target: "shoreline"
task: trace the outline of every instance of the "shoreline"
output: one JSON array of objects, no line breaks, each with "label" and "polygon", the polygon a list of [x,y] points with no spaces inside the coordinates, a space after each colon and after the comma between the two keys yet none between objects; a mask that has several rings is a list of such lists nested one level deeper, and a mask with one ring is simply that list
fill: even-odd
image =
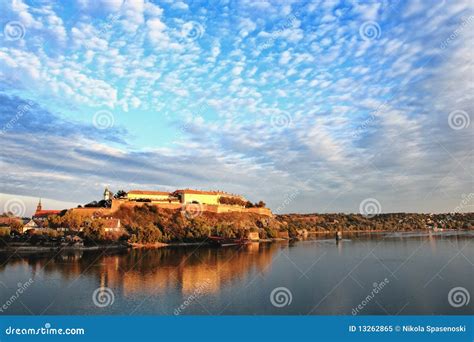
[{"label": "shoreline", "polygon": [[[32,245],[12,246],[7,245],[0,248],[0,254],[28,254],[40,252],[41,253],[53,252],[88,251],[109,250],[116,251],[134,249],[153,249],[169,247],[171,248],[197,246],[208,247],[212,245],[206,241],[201,241],[197,242],[181,242],[144,244],[133,243],[125,244],[114,244],[90,246],[36,246]],[[441,231],[425,230],[359,230],[343,231],[343,234],[349,234],[349,235],[361,233],[366,234],[374,233],[378,234],[385,233],[392,233],[397,232],[403,234],[408,233],[433,233],[456,232],[467,232],[474,231],[471,229],[445,229]],[[298,241],[307,240],[302,236],[298,236],[300,237],[287,239],[285,238],[278,238],[262,239],[254,241],[249,241],[249,244],[256,243],[270,243],[286,241]],[[323,236],[336,234],[336,231],[324,232],[318,232],[312,231],[307,234],[308,236],[315,235]]]}]

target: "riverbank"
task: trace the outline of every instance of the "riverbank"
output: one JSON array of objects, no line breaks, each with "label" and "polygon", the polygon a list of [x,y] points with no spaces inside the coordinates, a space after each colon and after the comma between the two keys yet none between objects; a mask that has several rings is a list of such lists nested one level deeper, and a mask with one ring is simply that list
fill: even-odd
[{"label": "riverbank", "polygon": [[[16,242],[11,244],[0,247],[0,253],[10,255],[15,253],[24,255],[27,254],[68,251],[123,251],[131,249],[159,249],[167,247],[175,248],[184,247],[208,247],[213,245],[209,242],[204,240],[192,242],[149,243],[145,244],[135,243],[116,243],[92,245],[85,246],[80,244],[72,245],[66,245],[62,244],[54,245],[34,245],[26,243],[20,243]],[[351,237],[360,235],[400,233],[403,237],[415,233],[420,233],[425,234],[430,233],[437,234],[474,231],[471,229],[442,229],[438,230],[426,229],[420,230],[350,230],[342,231],[342,238],[347,237]],[[335,231],[310,231],[293,238],[286,239],[284,238],[266,238],[254,241],[249,241],[249,243],[273,243],[285,241],[318,240],[313,237],[335,238]]]},{"label": "riverbank", "polygon": [[[16,243],[11,245],[6,245],[0,248],[0,253],[28,253],[43,252],[66,251],[86,251],[109,250],[145,249],[155,249],[167,247],[180,247],[203,246],[213,246],[209,241],[200,241],[198,242],[188,242],[154,243],[142,244],[138,243],[110,244],[104,244],[92,246],[76,245],[69,246],[63,245],[52,245],[46,246],[42,245],[20,244]],[[262,239],[258,241],[249,241],[249,243],[268,243],[280,241],[289,241],[289,239],[284,239],[277,238],[273,239]]]}]

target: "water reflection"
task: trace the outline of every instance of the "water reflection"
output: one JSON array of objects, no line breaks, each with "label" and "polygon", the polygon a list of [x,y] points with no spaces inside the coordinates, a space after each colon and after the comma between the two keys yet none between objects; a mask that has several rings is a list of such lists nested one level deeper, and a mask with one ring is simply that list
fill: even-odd
[{"label": "water reflection", "polygon": [[[15,256],[0,254],[0,304],[8,300],[19,282],[24,282],[31,278],[34,282],[17,302],[12,304],[3,314],[170,314],[199,289],[199,301],[193,301],[181,314],[347,314],[362,301],[373,288],[373,284],[389,278],[389,285],[378,295],[377,300],[364,307],[363,314],[383,314],[400,312],[404,314],[473,314],[473,305],[455,309],[449,305],[445,295],[455,286],[465,287],[474,296],[474,285],[472,278],[474,255],[472,244],[474,233],[413,233],[402,234],[347,234],[337,243],[333,235],[298,241],[275,243],[253,243],[242,247],[214,248],[193,246],[156,249],[142,249],[110,252],[96,251],[82,251]],[[93,305],[91,295],[100,285],[114,290],[115,300],[113,305],[103,309]],[[293,297],[292,305],[282,308],[273,307],[268,296],[277,287],[285,287],[291,290]]]},{"label": "water reflection", "polygon": [[[93,277],[97,279],[100,286],[121,289],[124,296],[132,296],[136,294],[157,295],[165,293],[170,289],[177,289],[185,296],[193,292],[198,284],[207,283],[203,289],[204,293],[216,293],[224,286],[235,278],[244,278],[251,272],[255,271],[263,274],[267,272],[275,252],[282,248],[282,244],[272,244],[252,243],[242,247],[220,248],[178,247],[155,249],[137,249],[114,253],[73,251],[61,253],[52,257],[48,255],[31,255],[20,258],[11,259],[8,263],[8,267],[23,268],[29,268],[34,279],[36,274],[43,273],[47,276],[59,272],[62,279],[66,281],[74,281],[81,277]],[[6,266],[6,257],[0,257],[1,268],[0,273]]]}]

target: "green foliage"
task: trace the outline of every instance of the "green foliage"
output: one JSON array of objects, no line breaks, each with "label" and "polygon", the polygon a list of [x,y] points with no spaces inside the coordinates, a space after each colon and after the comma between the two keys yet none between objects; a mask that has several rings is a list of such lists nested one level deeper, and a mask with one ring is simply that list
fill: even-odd
[{"label": "green foliage", "polygon": [[116,194],[114,196],[115,199],[126,198],[128,193],[123,190],[118,190]]},{"label": "green foliage", "polygon": [[266,203],[262,201],[260,201],[257,203],[253,203],[249,201],[248,200],[245,204],[245,207],[248,208],[264,208],[266,207]]},{"label": "green foliage", "polygon": [[23,225],[22,221],[18,220],[14,220],[10,223],[10,227],[12,231],[21,232],[22,227],[23,229]]}]

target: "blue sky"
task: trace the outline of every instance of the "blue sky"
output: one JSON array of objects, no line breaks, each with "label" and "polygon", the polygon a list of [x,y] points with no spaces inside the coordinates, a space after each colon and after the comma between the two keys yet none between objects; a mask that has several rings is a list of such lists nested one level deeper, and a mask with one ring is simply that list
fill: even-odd
[{"label": "blue sky", "polygon": [[63,2],[43,0],[0,1],[0,8],[0,133],[1,199],[3,203],[20,196],[28,213],[37,197],[80,204],[99,197],[105,184],[114,190],[131,188],[167,190],[183,187],[225,190],[240,193],[255,201],[262,199],[278,212],[358,212],[364,199],[375,199],[380,211],[451,211],[462,203],[462,211],[472,211],[471,195],[473,188],[473,46],[474,6],[472,1],[209,1],[80,0]]}]

